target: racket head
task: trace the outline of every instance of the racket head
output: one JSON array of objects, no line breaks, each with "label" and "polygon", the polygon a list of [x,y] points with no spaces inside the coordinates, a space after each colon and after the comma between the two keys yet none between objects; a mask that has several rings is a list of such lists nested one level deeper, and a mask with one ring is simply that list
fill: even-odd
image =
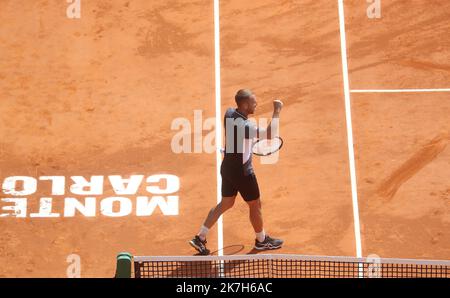
[{"label": "racket head", "polygon": [[280,137],[275,137],[271,139],[261,139],[257,141],[253,144],[252,151],[253,154],[259,156],[267,156],[275,153],[281,149],[283,145],[283,139]]}]

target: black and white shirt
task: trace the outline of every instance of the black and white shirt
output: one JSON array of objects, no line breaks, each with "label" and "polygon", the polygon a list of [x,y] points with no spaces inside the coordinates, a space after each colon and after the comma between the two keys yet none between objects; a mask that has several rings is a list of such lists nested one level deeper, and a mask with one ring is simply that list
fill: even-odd
[{"label": "black and white shirt", "polygon": [[239,174],[241,171],[246,176],[254,173],[252,163],[252,149],[253,139],[257,137],[258,133],[258,127],[246,117],[233,108],[228,108],[224,116],[225,138],[225,154],[222,166],[227,170]]}]

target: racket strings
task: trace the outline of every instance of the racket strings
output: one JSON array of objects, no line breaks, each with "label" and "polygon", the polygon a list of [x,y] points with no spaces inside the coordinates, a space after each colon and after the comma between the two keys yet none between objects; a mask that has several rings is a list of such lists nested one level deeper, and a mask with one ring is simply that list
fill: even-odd
[{"label": "racket strings", "polygon": [[253,153],[257,155],[268,155],[273,153],[279,150],[281,147],[283,143],[282,139],[278,137],[271,139],[263,139],[256,142],[253,147]]}]

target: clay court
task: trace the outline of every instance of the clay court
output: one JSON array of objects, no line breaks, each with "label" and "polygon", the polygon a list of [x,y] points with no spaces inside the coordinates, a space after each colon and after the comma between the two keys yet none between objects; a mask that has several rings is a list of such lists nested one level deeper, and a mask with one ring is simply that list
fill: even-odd
[{"label": "clay court", "polygon": [[[280,120],[280,134],[285,141],[276,164],[263,164],[254,156],[254,165],[260,187],[266,232],[285,240],[284,248],[269,253],[332,256],[378,255],[383,258],[450,259],[450,57],[450,2],[445,0],[425,1],[382,0],[381,18],[368,18],[367,9],[370,4],[361,0],[344,0],[345,19],[340,18],[338,0],[302,0],[220,1],[220,12],[214,9],[214,0],[173,1],[161,0],[82,1],[80,19],[69,19],[66,14],[68,3],[64,0],[2,0],[0,6],[0,181],[15,176],[33,177],[38,181],[37,192],[21,197],[27,199],[27,216],[19,217],[7,213],[10,194],[0,191],[0,277],[66,277],[67,257],[73,254],[81,256],[81,277],[113,277],[117,252],[125,251],[142,256],[191,256],[196,253],[187,243],[197,232],[207,213],[217,202],[217,165],[215,152],[173,153],[170,142],[177,131],[171,129],[174,118],[185,118],[194,123],[194,110],[201,110],[203,119],[215,117],[217,102],[222,112],[235,105],[234,94],[240,88],[251,88],[260,101],[254,118],[270,117],[273,99],[280,98],[285,103]],[[133,212],[125,216],[110,217],[100,213],[100,200],[118,196],[105,177],[112,175],[142,175],[147,176],[169,174],[179,177],[178,215],[164,215],[157,207],[151,216],[136,216],[134,203],[138,195],[148,195],[142,182],[136,195],[125,196],[133,203]],[[215,225],[208,235],[208,247],[216,254],[253,254],[254,232],[248,218],[248,207],[239,196],[235,206],[223,216],[223,230]],[[86,196],[70,194],[70,176],[90,177],[95,175],[105,176],[104,191],[95,197],[97,209],[94,216],[63,216],[65,198],[72,197],[83,203]],[[37,179],[44,176],[65,176],[65,194],[51,195],[50,183]],[[52,197],[52,211],[61,216],[45,218],[28,216],[39,211],[40,198]],[[220,87],[216,82],[217,69],[215,15],[220,17]],[[218,248],[218,235],[223,235],[223,250]],[[204,129],[203,138],[213,130]]]}]

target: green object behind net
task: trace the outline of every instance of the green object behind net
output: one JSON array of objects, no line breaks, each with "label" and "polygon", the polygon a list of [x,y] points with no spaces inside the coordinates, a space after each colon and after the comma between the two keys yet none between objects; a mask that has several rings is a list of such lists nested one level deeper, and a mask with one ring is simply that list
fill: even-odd
[{"label": "green object behind net", "polygon": [[122,252],[117,255],[117,261],[115,278],[131,278],[132,258],[133,258],[131,254],[126,252]]}]

